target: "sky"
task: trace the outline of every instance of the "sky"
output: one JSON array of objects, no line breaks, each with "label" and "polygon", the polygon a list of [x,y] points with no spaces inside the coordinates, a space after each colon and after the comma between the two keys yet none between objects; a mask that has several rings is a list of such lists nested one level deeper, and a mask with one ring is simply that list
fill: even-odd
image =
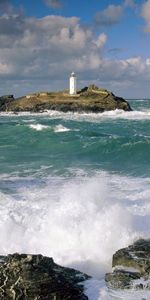
[{"label": "sky", "polygon": [[128,99],[133,98],[150,98],[150,0],[36,0],[0,0],[0,95],[12,94],[16,97],[38,91],[57,91],[68,88],[69,82],[69,76],[72,71],[76,72],[78,89],[93,84],[111,91],[117,95]]}]

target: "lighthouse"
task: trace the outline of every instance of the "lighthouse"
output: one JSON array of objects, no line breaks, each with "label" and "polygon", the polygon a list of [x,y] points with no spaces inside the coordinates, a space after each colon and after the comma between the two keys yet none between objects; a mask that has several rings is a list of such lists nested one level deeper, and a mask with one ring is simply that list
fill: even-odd
[{"label": "lighthouse", "polygon": [[69,88],[70,95],[75,95],[76,93],[76,76],[74,72],[72,72],[70,76],[70,90]]}]

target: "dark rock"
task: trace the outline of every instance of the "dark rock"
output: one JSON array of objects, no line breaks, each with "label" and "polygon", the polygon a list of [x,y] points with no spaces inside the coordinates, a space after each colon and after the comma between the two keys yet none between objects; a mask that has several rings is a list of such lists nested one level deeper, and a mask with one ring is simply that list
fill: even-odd
[{"label": "dark rock", "polygon": [[0,262],[0,299],[3,300],[38,300],[36,299],[45,300],[88,300],[87,296],[84,295],[82,285],[78,283],[80,283],[90,277],[80,272],[73,269],[62,267],[54,263],[53,258],[44,257],[41,255],[32,255],[20,254],[22,255],[16,253],[2,258]]},{"label": "dark rock", "polygon": [[11,99],[9,100],[14,100],[14,96],[12,95],[2,95],[4,96],[0,96],[0,100],[6,100]]},{"label": "dark rock", "polygon": [[0,96],[0,110],[3,111],[7,111],[8,108],[10,103],[15,100],[14,96],[12,95],[3,95],[5,96]]},{"label": "dark rock", "polygon": [[111,273],[106,274],[105,279],[107,286],[114,289],[118,288],[123,289],[128,289],[133,287],[133,285],[135,289],[150,289],[150,239],[146,240],[142,239],[140,239],[133,244],[126,248],[117,251],[113,256],[113,260],[112,264],[113,268],[113,272]]}]

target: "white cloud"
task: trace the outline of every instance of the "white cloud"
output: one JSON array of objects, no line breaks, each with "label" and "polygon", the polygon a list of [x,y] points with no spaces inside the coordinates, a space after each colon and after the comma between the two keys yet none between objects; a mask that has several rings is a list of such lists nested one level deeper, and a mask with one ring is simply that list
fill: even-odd
[{"label": "white cloud", "polygon": [[62,2],[59,0],[44,0],[44,2],[46,5],[55,9],[60,8],[63,6]]},{"label": "white cloud", "polygon": [[7,75],[12,73],[13,69],[11,64],[8,65],[8,64],[1,62],[0,63],[0,74]]},{"label": "white cloud", "polygon": [[102,11],[97,12],[97,13],[95,17],[96,24],[106,26],[111,26],[119,22],[123,12],[123,6],[119,5],[109,5],[107,8]]},{"label": "white cloud", "polygon": [[146,61],[146,65],[148,65],[149,67],[150,63],[150,58],[147,58]]},{"label": "white cloud", "polygon": [[107,39],[107,35],[105,33],[101,33],[98,37],[96,41],[95,40],[95,44],[96,44],[98,48],[102,48],[106,43]]},{"label": "white cloud", "polygon": [[150,0],[148,0],[143,4],[142,9],[142,10],[141,14],[143,18],[144,18],[146,22],[146,26],[145,30],[148,32],[150,32]]}]

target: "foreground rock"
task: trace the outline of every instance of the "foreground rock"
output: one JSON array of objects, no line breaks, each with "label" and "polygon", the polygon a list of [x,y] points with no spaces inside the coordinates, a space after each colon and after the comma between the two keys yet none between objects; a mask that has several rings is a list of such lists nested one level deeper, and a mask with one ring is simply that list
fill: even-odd
[{"label": "foreground rock", "polygon": [[108,288],[115,289],[128,289],[132,288],[137,289],[145,289],[150,290],[150,239],[148,240],[144,240],[142,239],[137,241],[132,245],[126,248],[120,250],[116,252],[113,256],[113,260],[112,264],[113,268],[113,272],[111,273],[106,274],[105,279]]},{"label": "foreground rock", "polygon": [[19,300],[68,300],[87,300],[88,298],[83,293],[83,287],[79,283],[89,278],[88,276],[80,272],[73,269],[65,268],[55,264],[52,258],[44,257],[41,255],[25,255],[13,254],[6,257],[1,257],[0,266],[0,299],[3,300],[14,300],[12,299]]},{"label": "foreground rock", "polygon": [[122,98],[116,96],[112,93],[104,89],[100,89],[93,85],[80,90],[76,95],[70,95],[67,91],[48,93],[38,93],[30,95],[27,95],[23,97],[16,99],[8,104],[6,106],[0,99],[0,111],[12,111],[17,112],[24,111],[37,112],[41,112],[45,110],[56,110],[65,112],[69,111],[86,112],[101,112],[118,109],[121,109],[125,111],[130,111],[131,109],[129,103]]}]

